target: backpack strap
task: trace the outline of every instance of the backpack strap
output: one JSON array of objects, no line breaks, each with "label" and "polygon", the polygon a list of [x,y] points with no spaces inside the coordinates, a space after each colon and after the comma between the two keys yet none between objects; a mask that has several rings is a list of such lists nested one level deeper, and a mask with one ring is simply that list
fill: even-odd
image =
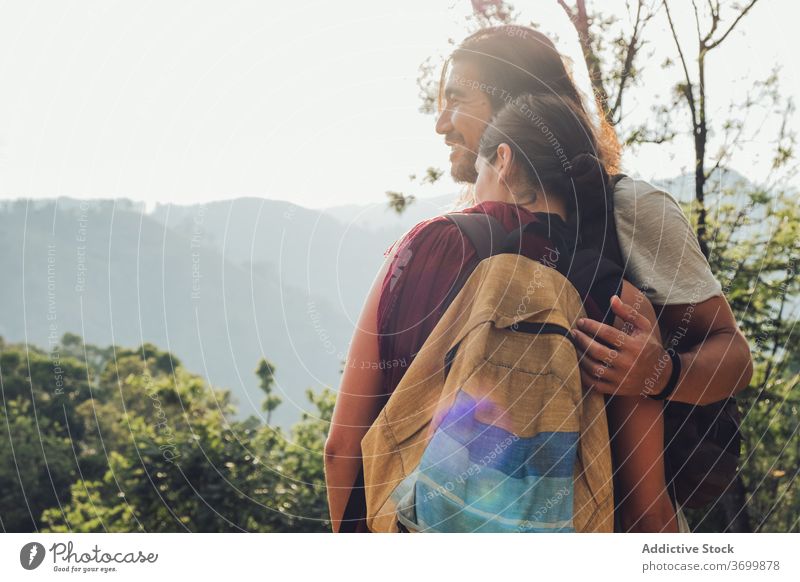
[{"label": "backpack strap", "polygon": [[447,219],[458,227],[461,232],[470,242],[476,251],[479,261],[494,255],[505,244],[508,233],[500,221],[488,214],[476,213],[463,213],[455,212],[444,215]]},{"label": "backpack strap", "polygon": [[[506,244],[508,233],[500,221],[491,215],[480,213],[465,213],[455,212],[444,215],[448,220],[453,223],[470,242],[474,248],[479,261],[483,260],[500,252]],[[459,276],[450,289],[443,303],[443,309],[446,310],[455,298],[471,274],[466,268]]]},{"label": "backpack strap", "polygon": [[366,510],[367,506],[365,493],[364,474],[363,462],[362,462],[351,490],[350,495],[341,520],[339,533],[369,533],[369,529],[366,525]]},{"label": "backpack strap", "polygon": [[[522,254],[522,237],[526,234],[535,234],[549,241],[554,248],[558,257],[565,256],[570,256],[575,249],[573,244],[564,238],[563,233],[551,227],[548,222],[536,220],[528,223],[514,230],[509,234],[503,247],[500,252],[503,253]],[[565,264],[559,262],[554,266],[562,275],[566,275]],[[537,215],[545,215],[545,213],[537,213]]]},{"label": "backpack strap", "polygon": [[[574,248],[558,231],[550,227],[548,223],[536,220],[523,225],[508,232],[499,220],[490,215],[481,213],[467,213],[453,212],[444,216],[458,227],[461,232],[471,243],[475,250],[479,261],[495,255],[504,253],[521,254],[522,250],[522,236],[527,233],[535,233],[551,241],[559,256],[567,256]],[[465,270],[454,283],[444,301],[444,310],[448,307],[466,282],[470,275],[470,271]],[[565,265],[558,264],[557,269],[565,275],[564,271]]]}]

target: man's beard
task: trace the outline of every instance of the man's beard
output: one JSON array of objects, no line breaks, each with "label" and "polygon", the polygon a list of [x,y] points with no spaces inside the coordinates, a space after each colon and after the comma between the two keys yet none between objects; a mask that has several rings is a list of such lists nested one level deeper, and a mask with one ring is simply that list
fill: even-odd
[{"label": "man's beard", "polygon": [[473,184],[477,181],[477,173],[475,169],[475,164],[477,160],[477,154],[465,148],[459,148],[457,157],[451,163],[451,176],[455,182]]}]

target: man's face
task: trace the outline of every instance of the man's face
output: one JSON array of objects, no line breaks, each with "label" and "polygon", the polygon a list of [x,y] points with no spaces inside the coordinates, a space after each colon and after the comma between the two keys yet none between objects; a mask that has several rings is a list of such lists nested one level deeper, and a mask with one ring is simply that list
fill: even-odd
[{"label": "man's face", "polygon": [[452,150],[450,155],[451,173],[454,180],[458,182],[474,183],[477,177],[475,166],[479,141],[492,113],[491,104],[486,91],[500,90],[488,87],[479,79],[476,67],[468,62],[455,62],[450,70],[444,92],[445,102],[436,124],[436,132],[445,137],[445,142]]}]

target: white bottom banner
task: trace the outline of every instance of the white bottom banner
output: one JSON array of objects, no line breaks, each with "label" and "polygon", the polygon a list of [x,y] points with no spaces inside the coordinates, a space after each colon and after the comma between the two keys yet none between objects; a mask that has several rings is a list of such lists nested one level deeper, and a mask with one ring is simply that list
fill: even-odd
[{"label": "white bottom banner", "polygon": [[97,579],[120,581],[150,579],[158,581],[200,574],[203,580],[231,580],[233,575],[248,580],[289,580],[402,581],[453,580],[456,576],[472,580],[540,580],[543,576],[570,581],[581,575],[590,580],[762,580],[800,580],[798,534],[535,534],[344,535],[322,534],[4,534],[0,536],[0,570],[4,580]]}]

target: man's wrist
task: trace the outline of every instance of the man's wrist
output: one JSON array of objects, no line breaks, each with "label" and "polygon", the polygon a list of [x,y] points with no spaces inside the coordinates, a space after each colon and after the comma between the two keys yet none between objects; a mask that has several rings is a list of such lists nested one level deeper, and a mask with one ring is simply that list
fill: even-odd
[{"label": "man's wrist", "polygon": [[673,364],[666,349],[662,348],[662,352],[657,359],[656,363],[649,378],[644,383],[644,388],[641,393],[641,397],[649,397],[653,395],[661,393],[667,386],[672,370]]},{"label": "man's wrist", "polygon": [[673,348],[666,348],[664,357],[666,357],[669,363],[670,370],[667,375],[665,368],[664,373],[658,375],[665,377],[666,381],[658,392],[647,394],[647,397],[658,400],[667,400],[674,392],[680,380],[680,376],[682,368],[680,356]]},{"label": "man's wrist", "polygon": [[659,377],[660,382],[659,383],[658,389],[653,391],[652,396],[656,396],[664,392],[668,386],[674,368],[674,364],[669,354],[669,350],[665,348],[661,357],[662,360],[666,362],[664,369]]}]

